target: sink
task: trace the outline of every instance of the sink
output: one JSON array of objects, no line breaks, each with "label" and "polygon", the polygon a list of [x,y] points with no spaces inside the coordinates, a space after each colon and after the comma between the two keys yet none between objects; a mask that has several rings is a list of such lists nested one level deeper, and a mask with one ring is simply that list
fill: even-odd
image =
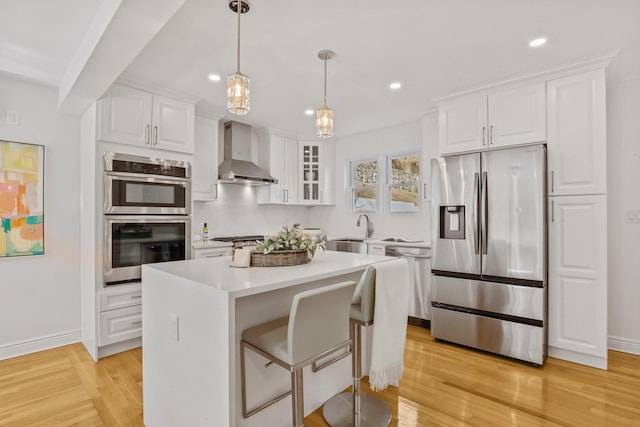
[{"label": "sink", "polygon": [[331,250],[344,252],[363,253],[367,253],[367,245],[363,239],[359,239],[347,238],[349,239],[330,240],[326,242],[326,249]]}]

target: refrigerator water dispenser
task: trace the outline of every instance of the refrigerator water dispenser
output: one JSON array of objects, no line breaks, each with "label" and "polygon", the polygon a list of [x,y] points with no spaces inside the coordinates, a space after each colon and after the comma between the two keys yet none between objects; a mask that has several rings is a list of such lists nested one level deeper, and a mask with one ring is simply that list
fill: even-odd
[{"label": "refrigerator water dispenser", "polygon": [[440,239],[465,239],[465,205],[459,206],[440,206]]}]

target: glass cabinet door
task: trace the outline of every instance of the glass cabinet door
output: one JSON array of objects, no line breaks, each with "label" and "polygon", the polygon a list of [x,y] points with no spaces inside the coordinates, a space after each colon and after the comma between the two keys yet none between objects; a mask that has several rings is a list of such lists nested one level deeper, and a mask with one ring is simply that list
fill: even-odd
[{"label": "glass cabinet door", "polygon": [[321,147],[319,144],[301,143],[301,163],[300,165],[301,175],[300,179],[302,184],[301,186],[302,192],[301,196],[303,202],[322,203],[321,172]]}]

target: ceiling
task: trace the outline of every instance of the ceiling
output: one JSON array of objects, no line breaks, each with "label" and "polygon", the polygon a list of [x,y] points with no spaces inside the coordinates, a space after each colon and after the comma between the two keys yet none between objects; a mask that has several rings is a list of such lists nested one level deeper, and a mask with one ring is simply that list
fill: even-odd
[{"label": "ceiling", "polygon": [[[303,112],[320,107],[323,101],[323,62],[316,56],[319,50],[332,49],[336,56],[327,62],[327,103],[335,111],[335,135],[339,137],[411,121],[435,107],[432,100],[459,91],[617,51],[640,53],[640,0],[408,0],[403,2],[384,0],[249,0],[251,11],[241,17],[241,71],[251,78],[251,112],[245,116],[224,116],[260,127],[267,126],[301,137],[314,135],[314,119]],[[225,76],[236,71],[237,16],[228,8],[227,0],[172,0],[176,9],[118,70],[121,78],[183,94],[208,110],[225,114]],[[106,8],[118,9],[120,0],[0,0],[0,71],[55,87],[61,87],[71,65],[86,49],[86,33],[96,32],[97,16]],[[117,52],[102,53],[102,61],[82,69],[85,81],[104,80],[93,89],[103,91],[118,75],[99,77],[98,65],[111,63]],[[122,18],[126,11],[121,7],[112,16],[128,23],[125,31],[119,26],[117,33],[123,51],[137,35],[136,20]],[[535,49],[528,47],[529,40],[546,36],[548,44]],[[214,83],[206,77],[211,73],[219,74],[223,80]],[[401,90],[388,89],[393,80],[403,83]],[[143,28],[145,15],[133,16]],[[124,6],[140,0],[122,0]]]}]

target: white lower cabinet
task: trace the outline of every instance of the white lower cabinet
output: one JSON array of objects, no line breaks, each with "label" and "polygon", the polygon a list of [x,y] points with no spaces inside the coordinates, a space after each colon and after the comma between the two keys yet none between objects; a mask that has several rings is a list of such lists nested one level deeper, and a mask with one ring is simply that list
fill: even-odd
[{"label": "white lower cabinet", "polygon": [[233,255],[233,250],[230,245],[229,247],[205,248],[201,248],[193,247],[193,258],[196,259],[210,258],[214,258]]},{"label": "white lower cabinet", "polygon": [[555,357],[604,369],[607,367],[607,230],[606,195],[591,195],[589,196],[565,196],[549,198],[549,228],[548,335],[549,355]]},{"label": "white lower cabinet", "polygon": [[385,255],[385,245],[381,244],[369,243],[367,245],[367,252],[368,254],[379,255]]},{"label": "white lower cabinet", "polygon": [[99,334],[98,345],[103,346],[135,338],[141,337],[142,331],[142,292],[141,283],[127,285],[121,285],[103,291],[98,293],[99,317],[98,321],[99,325]]},{"label": "white lower cabinet", "polygon": [[103,346],[142,336],[142,305],[104,312],[99,313],[99,345]]},{"label": "white lower cabinet", "polygon": [[101,312],[140,305],[142,300],[142,290],[140,285],[122,290],[118,289],[114,291],[110,290],[105,291],[98,294],[100,311]]}]

